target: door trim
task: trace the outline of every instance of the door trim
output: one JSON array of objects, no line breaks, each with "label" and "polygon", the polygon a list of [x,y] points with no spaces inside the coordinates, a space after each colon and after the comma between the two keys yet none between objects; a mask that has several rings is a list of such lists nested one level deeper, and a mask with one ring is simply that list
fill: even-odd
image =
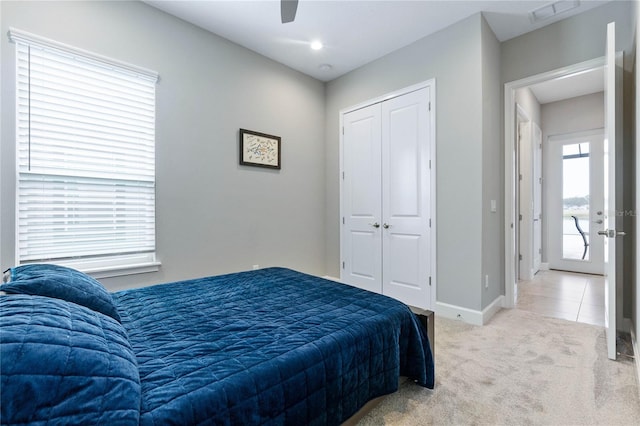
[{"label": "door trim", "polygon": [[436,80],[433,78],[383,95],[340,110],[339,115],[339,178],[340,184],[339,199],[340,215],[339,219],[340,235],[340,263],[339,267],[341,281],[343,276],[344,242],[342,236],[342,230],[345,207],[344,202],[343,174],[344,170],[343,156],[344,142],[344,115],[359,109],[429,87],[430,98],[429,109],[430,131],[430,191],[431,195],[430,218],[430,268],[431,273],[430,280],[430,287],[431,310],[434,311],[437,303],[437,215],[436,202],[437,198],[436,185],[436,114]]},{"label": "door trim", "polygon": [[597,58],[506,83],[504,87],[504,181],[504,197],[505,214],[504,218],[505,252],[505,296],[504,307],[511,308],[515,307],[516,285],[515,266],[514,262],[515,256],[515,235],[516,213],[514,193],[515,180],[514,147],[516,139],[515,129],[516,119],[516,90],[545,81],[556,79],[602,67],[606,64],[604,56]]}]

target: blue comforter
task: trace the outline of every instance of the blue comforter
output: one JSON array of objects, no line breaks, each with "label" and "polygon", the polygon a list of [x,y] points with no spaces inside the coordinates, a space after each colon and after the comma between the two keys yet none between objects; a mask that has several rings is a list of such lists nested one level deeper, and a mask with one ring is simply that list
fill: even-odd
[{"label": "blue comforter", "polygon": [[[104,409],[110,409],[110,424],[181,425],[203,424],[238,425],[261,424],[338,424],[347,419],[371,399],[397,390],[399,375],[407,376],[423,386],[434,388],[433,360],[425,333],[408,307],[390,298],[282,268],[270,268],[261,270],[186,281],[112,293],[116,314],[101,306],[87,306],[86,291],[69,303],[47,301],[51,296],[3,296],[1,343],[3,363],[11,356],[12,367],[2,366],[2,424],[30,422],[99,423],[106,419]],[[68,386],[67,395],[37,393],[24,401],[20,399],[23,389],[44,389],[36,361],[38,351],[49,355],[58,349],[62,351],[49,366],[50,374],[72,382],[78,377],[83,378],[81,393],[86,402],[72,405],[63,402],[79,391],[75,383]],[[24,340],[29,339],[30,365],[21,365],[25,350]],[[109,393],[109,381],[130,386]],[[89,382],[96,376],[103,377],[100,388],[92,389]],[[109,332],[118,334],[117,348],[109,346]],[[51,332],[61,332],[55,346],[51,346]],[[29,327],[38,322],[38,334],[29,333]],[[57,317],[65,318],[63,329],[56,325]],[[91,343],[90,333],[96,333],[99,343]],[[78,343],[92,350],[76,351]],[[138,407],[135,398],[139,398],[139,412],[132,412],[131,407]],[[131,365],[138,367],[136,377],[132,376]],[[49,311],[53,320],[43,320]],[[74,377],[65,378],[68,369]],[[83,326],[89,320],[92,327]]]}]

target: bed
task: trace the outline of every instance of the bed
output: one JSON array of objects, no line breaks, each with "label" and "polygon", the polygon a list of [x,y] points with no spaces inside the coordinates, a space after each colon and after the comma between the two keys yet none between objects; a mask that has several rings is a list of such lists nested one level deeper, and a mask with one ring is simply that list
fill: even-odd
[{"label": "bed", "polygon": [[434,387],[434,370],[432,354],[424,328],[406,305],[387,297],[284,268],[272,268],[204,278],[110,293],[97,281],[77,271],[53,265],[26,265],[11,269],[8,282],[0,287],[4,294],[0,298],[1,424],[141,424],[300,425],[305,424],[332,425],[344,422],[372,399],[396,391],[401,375],[429,389]]}]

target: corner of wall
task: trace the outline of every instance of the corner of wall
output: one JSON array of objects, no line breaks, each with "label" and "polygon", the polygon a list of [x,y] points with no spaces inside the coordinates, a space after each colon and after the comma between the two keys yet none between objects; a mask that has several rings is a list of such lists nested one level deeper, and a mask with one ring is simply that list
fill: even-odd
[{"label": "corner of wall", "polygon": [[482,243],[481,276],[479,280],[481,289],[481,309],[490,305],[499,295],[504,294],[504,232],[501,213],[504,187],[504,177],[501,161],[503,157],[502,149],[502,113],[503,109],[501,91],[501,45],[482,14],[480,31],[481,41],[480,45],[482,98],[482,202],[481,210],[482,216]]}]

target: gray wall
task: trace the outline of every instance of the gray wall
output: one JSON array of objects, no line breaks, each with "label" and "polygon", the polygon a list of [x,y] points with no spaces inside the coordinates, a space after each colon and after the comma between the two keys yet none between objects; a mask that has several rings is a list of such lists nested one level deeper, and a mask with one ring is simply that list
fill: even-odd
[{"label": "gray wall", "polygon": [[428,79],[436,78],[436,104],[437,294],[437,301],[477,310],[481,309],[482,251],[483,168],[482,155],[483,143],[482,90],[481,31],[482,17],[478,14],[362,67],[326,84],[326,223],[327,233],[326,248],[327,274],[339,277],[340,249],[339,201],[339,111],[343,109]]},{"label": "gray wall", "polygon": [[566,66],[603,56],[605,45],[606,25],[612,21],[616,21],[618,46],[628,54],[631,50],[631,1],[614,1],[576,16],[560,21],[537,30],[509,40],[502,43],[502,81],[506,83]]},{"label": "gray wall", "polygon": [[543,142],[551,135],[559,135],[602,128],[604,127],[604,92],[600,92],[592,94],[541,105],[541,126],[543,133]]},{"label": "gray wall", "polygon": [[[503,203],[503,170],[502,129],[502,96],[500,74],[500,59],[501,53],[500,44],[486,21],[482,19],[481,25],[482,55],[482,133],[483,137],[482,158],[482,186],[483,196],[481,209],[482,213],[482,245],[481,310],[486,307],[504,292],[504,233],[503,220],[504,216]],[[496,200],[497,212],[491,212],[491,200]],[[488,285],[484,284],[487,276]]]},{"label": "gray wall", "polygon": [[[102,280],[111,289],[115,289],[248,269],[254,264],[287,266],[322,276],[325,270],[324,233],[325,170],[324,165],[324,87],[322,83],[139,2],[4,2],[0,4],[1,18],[2,97],[1,188],[2,270],[14,264],[14,154],[14,47],[6,38],[8,28],[13,27],[159,72],[156,136],[157,144],[157,254],[163,265],[160,272]],[[282,171],[238,166],[238,131],[240,127],[282,136]]]}]

